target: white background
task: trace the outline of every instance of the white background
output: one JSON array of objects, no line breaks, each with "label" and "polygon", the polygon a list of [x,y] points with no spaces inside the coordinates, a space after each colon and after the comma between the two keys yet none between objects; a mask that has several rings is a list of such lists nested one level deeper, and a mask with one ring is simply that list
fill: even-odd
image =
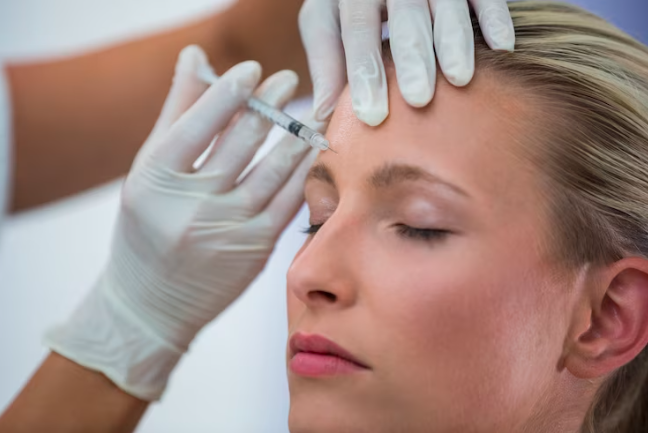
[{"label": "white background", "polygon": [[[284,363],[285,327],[285,272],[292,257],[304,238],[297,230],[307,225],[303,212],[281,241],[266,271],[237,303],[204,331],[173,377],[169,390],[162,403],[153,406],[138,431],[159,433],[174,432],[280,433],[286,431],[288,400]],[[67,315],[85,291],[91,287],[106,258],[112,226],[116,213],[119,181],[75,198],[8,219],[0,239],[0,413],[31,374],[46,352],[39,342],[44,329]],[[181,23],[217,8],[227,6],[227,0],[0,0],[0,58],[40,58],[77,53]],[[574,0],[616,23],[644,42],[648,42],[648,2],[644,0]],[[291,108],[298,112],[303,105]]]}]

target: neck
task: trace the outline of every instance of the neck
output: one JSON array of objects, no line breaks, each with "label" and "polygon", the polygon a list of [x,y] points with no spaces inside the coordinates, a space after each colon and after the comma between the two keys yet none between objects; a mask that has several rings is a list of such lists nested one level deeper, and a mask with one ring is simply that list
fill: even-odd
[{"label": "neck", "polygon": [[537,401],[532,415],[521,430],[524,433],[577,433],[581,432],[586,417],[601,383],[577,378],[565,369],[560,375],[555,383],[544,392],[542,397]]}]

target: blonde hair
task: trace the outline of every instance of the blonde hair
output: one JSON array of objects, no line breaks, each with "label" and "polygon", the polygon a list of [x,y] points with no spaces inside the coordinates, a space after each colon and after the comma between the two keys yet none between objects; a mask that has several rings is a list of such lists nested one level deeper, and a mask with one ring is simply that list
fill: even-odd
[{"label": "blonde hair", "polygon": [[[516,48],[514,53],[497,52],[487,49],[475,20],[477,72],[486,71],[506,80],[507,85],[517,85],[537,102],[546,115],[541,118],[547,125],[542,131],[542,146],[537,146],[539,167],[546,177],[556,235],[554,245],[561,261],[568,266],[611,263],[627,256],[648,257],[648,48],[602,19],[572,5],[543,1],[522,1],[509,3],[516,33]],[[581,432],[620,433],[648,432],[648,349],[644,349],[638,357],[615,373],[600,390]]]}]

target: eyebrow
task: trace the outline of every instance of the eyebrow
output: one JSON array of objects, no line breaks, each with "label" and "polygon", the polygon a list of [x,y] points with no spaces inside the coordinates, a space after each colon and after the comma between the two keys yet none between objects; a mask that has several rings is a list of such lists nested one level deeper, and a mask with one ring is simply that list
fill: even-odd
[{"label": "eyebrow", "polygon": [[306,179],[307,181],[312,179],[321,181],[336,187],[336,184],[334,178],[329,168],[323,163],[320,162],[313,165],[309,171]]},{"label": "eyebrow", "polygon": [[[370,186],[376,189],[388,188],[400,183],[411,181],[425,181],[431,183],[442,185],[465,197],[470,197],[468,193],[463,189],[431,173],[419,166],[404,164],[387,163],[373,172],[367,179]],[[334,176],[328,166],[321,162],[314,165],[309,172],[307,179],[314,179],[322,181],[336,187]]]}]

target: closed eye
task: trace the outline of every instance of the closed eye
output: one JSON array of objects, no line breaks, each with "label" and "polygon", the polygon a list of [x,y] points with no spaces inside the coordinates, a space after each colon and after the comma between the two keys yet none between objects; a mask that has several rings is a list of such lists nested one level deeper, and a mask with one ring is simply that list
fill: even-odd
[{"label": "closed eye", "polygon": [[[399,235],[412,239],[426,241],[430,241],[441,240],[450,234],[450,231],[441,229],[422,229],[409,226],[403,224],[396,225]],[[316,234],[323,225],[323,224],[313,224],[304,229],[303,233],[310,235]]]},{"label": "closed eye", "polygon": [[424,241],[434,241],[441,240],[448,236],[451,232],[447,230],[439,229],[422,229],[409,226],[402,224],[397,224],[396,227],[399,235],[412,239]]}]

